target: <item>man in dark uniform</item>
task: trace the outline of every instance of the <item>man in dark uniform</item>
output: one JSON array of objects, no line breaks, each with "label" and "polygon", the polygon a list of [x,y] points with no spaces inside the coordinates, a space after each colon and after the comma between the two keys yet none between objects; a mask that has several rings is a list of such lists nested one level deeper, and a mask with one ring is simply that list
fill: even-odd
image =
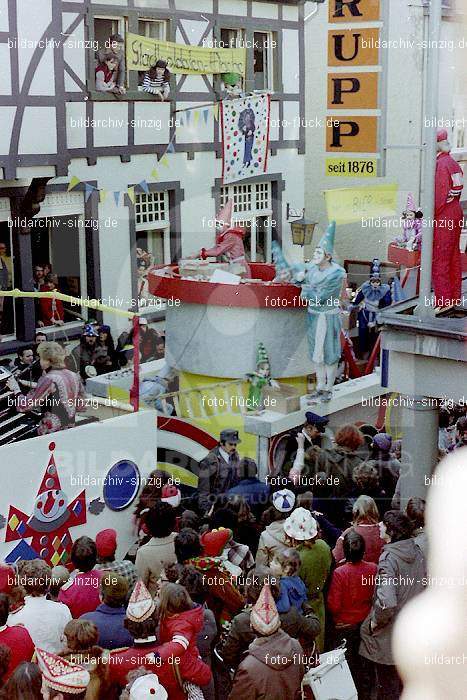
[{"label": "man in dark uniform", "polygon": [[237,430],[231,429],[223,429],[220,434],[219,445],[209,452],[207,456],[199,463],[198,482],[198,503],[201,510],[207,511],[214,500],[214,496],[225,493],[239,482],[239,474],[238,470],[240,458],[236,448],[241,441]]}]

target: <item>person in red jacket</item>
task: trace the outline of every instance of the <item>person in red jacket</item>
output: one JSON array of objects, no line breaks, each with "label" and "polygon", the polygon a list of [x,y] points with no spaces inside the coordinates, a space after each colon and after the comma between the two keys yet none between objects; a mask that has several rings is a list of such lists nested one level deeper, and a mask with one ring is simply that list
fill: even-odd
[{"label": "person in red jacket", "polygon": [[167,583],[162,586],[159,598],[160,640],[162,645],[159,649],[159,655],[162,661],[166,661],[176,656],[183,660],[185,672],[192,677],[203,671],[205,665],[202,661],[196,644],[197,636],[203,627],[204,621],[204,614],[202,606],[194,603],[184,587],[176,583]]},{"label": "person in red jacket", "polygon": [[349,530],[344,537],[343,547],[346,563],[334,570],[329,589],[327,601],[327,606],[333,618],[335,635],[334,646],[338,646],[345,638],[347,642],[347,652],[346,657],[358,691],[358,697],[363,696],[365,678],[362,666],[362,660],[358,653],[360,641],[360,625],[366,617],[371,608],[376,579],[377,565],[363,560],[365,552],[365,541],[362,536],[353,530]]},{"label": "person in red jacket", "polygon": [[94,568],[97,560],[97,548],[95,542],[88,537],[82,536],[73,543],[71,554],[71,561],[78,573],[61,587],[58,597],[58,601],[67,605],[73,618],[78,618],[85,613],[95,611],[101,602],[100,595],[100,581],[105,573]]},{"label": "person in red jacket", "polygon": [[463,172],[460,166],[450,154],[451,147],[448,141],[448,135],[446,129],[439,129],[437,133],[438,150],[435,175],[435,201],[432,276],[436,306],[447,306],[453,304],[460,304],[462,280],[461,265],[461,257],[459,245],[463,221],[463,213],[460,202],[463,186]]},{"label": "person in red jacket", "polygon": [[[136,583],[126,611],[125,627],[134,638],[133,646],[110,651],[107,660],[109,667],[109,679],[124,689],[127,680],[127,676],[129,672],[143,666],[158,676],[160,683],[167,691],[170,700],[185,700],[184,682],[189,682],[199,686],[207,685],[211,679],[211,671],[207,665],[200,661],[195,669],[189,655],[171,654],[166,645],[162,645],[157,641],[156,631],[158,623],[158,612],[154,601],[141,580]],[[179,649],[184,645],[176,645]]]},{"label": "person in red jacket", "polygon": [[4,593],[0,593],[0,645],[3,645],[10,649],[11,654],[7,670],[3,678],[3,682],[6,682],[18,665],[23,661],[27,662],[31,662],[34,652],[34,644],[27,629],[21,625],[7,626],[7,620],[9,613],[9,597]]}]

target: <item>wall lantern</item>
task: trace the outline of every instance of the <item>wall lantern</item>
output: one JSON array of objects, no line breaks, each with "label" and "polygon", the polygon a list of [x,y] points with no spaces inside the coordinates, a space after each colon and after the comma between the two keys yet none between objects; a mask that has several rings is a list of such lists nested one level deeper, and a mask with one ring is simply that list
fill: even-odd
[{"label": "wall lantern", "polygon": [[[303,209],[301,213],[291,208],[287,202],[286,219],[291,225],[292,239],[294,244],[302,246],[309,245],[311,244],[314,229],[317,223],[305,218],[305,209]],[[291,217],[297,219],[293,221],[289,221]]]}]

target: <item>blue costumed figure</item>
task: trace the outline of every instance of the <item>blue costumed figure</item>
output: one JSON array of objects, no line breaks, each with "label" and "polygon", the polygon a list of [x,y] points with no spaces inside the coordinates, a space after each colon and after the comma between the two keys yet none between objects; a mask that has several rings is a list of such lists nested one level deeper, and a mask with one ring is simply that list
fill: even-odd
[{"label": "blue costumed figure", "polygon": [[382,283],[379,264],[375,265],[375,261],[373,261],[370,279],[363,284],[356,296],[352,306],[359,309],[358,314],[359,348],[362,355],[371,353],[377,338],[378,329],[377,324],[377,315],[379,310],[391,304],[392,300],[390,285]]},{"label": "blue costumed figure", "polygon": [[273,256],[279,278],[283,280],[287,277],[289,281],[301,286],[301,297],[307,301],[307,335],[310,358],[314,364],[317,381],[316,389],[310,397],[319,401],[329,401],[331,398],[341,352],[340,336],[341,332],[340,304],[346,276],[345,270],[332,260],[335,234],[335,222],[331,222],[314,252],[311,263],[289,265],[285,259],[279,246],[273,241]]}]

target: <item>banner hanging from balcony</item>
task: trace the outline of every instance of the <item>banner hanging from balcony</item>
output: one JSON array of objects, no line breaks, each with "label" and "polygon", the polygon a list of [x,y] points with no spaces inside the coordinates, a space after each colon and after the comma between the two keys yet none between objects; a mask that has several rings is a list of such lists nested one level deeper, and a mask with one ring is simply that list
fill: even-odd
[{"label": "banner hanging from balcony", "polygon": [[201,46],[196,46],[158,40],[128,33],[126,44],[126,61],[128,70],[148,71],[159,59],[167,61],[169,71],[178,74],[196,74],[200,75],[228,73],[238,73],[244,77],[246,70],[246,48],[208,48]]},{"label": "banner hanging from balcony", "polygon": [[227,184],[252,177],[266,172],[269,140],[270,114],[270,95],[258,95],[234,100],[224,100],[221,104],[221,116],[223,151],[223,183]]}]

